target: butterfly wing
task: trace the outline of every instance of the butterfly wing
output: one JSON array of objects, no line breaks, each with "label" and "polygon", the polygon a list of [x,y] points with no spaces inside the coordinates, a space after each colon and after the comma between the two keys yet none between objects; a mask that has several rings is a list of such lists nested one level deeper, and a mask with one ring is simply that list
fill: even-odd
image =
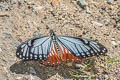
[{"label": "butterfly wing", "polygon": [[52,41],[51,44],[53,46],[51,46],[49,54],[47,60],[42,64],[47,65],[52,65],[50,66],[55,65],[61,64],[61,59],[60,58],[59,51],[58,51],[56,43]]},{"label": "butterfly wing", "polygon": [[99,55],[107,52],[107,50],[104,46],[99,43],[93,41],[83,38],[79,38],[67,36],[58,36],[57,40],[58,38],[58,40],[61,44],[63,46],[67,49],[73,54],[74,54],[74,56],[81,58],[92,56],[98,56]]},{"label": "butterfly wing", "polygon": [[68,49],[64,44],[62,44],[60,40],[57,40],[58,45],[59,49],[60,56],[62,61],[65,62],[70,62],[74,61],[75,62],[79,62],[83,60],[75,56],[73,52]]},{"label": "butterfly wing", "polygon": [[48,56],[50,50],[51,44],[51,39],[49,37],[45,36],[44,37],[40,37],[31,39],[23,43],[17,48],[16,55],[18,58],[26,60],[39,60],[37,59],[42,60],[46,60]]}]

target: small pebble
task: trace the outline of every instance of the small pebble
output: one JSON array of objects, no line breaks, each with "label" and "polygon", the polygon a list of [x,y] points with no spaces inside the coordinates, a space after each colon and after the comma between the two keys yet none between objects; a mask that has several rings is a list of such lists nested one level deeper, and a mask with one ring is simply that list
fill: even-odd
[{"label": "small pebble", "polygon": [[102,10],[106,10],[106,6],[105,5],[101,7]]},{"label": "small pebble", "polygon": [[10,0],[10,2],[12,5],[17,3],[17,0]]},{"label": "small pebble", "polygon": [[27,2],[29,0],[24,0],[24,2]]},{"label": "small pebble", "polygon": [[85,67],[83,65],[79,64],[75,64],[74,68],[75,66],[75,70],[76,69],[84,70]]},{"label": "small pebble", "polygon": [[11,38],[11,34],[7,32],[4,33],[6,38]]},{"label": "small pebble", "polygon": [[106,0],[108,4],[113,4],[114,0]]},{"label": "small pebble", "polygon": [[117,18],[115,19],[116,23],[120,23],[120,18]]},{"label": "small pebble", "polygon": [[34,37],[41,37],[42,35],[39,31],[35,31],[33,34]]},{"label": "small pebble", "polygon": [[22,43],[18,42],[12,42],[11,44],[16,47],[17,47]]},{"label": "small pebble", "polygon": [[120,18],[120,11],[118,11],[117,14]]},{"label": "small pebble", "polygon": [[86,11],[89,15],[90,14],[92,13],[88,7],[86,10]]},{"label": "small pebble", "polygon": [[112,25],[112,23],[110,22],[105,22],[104,25],[107,26]]},{"label": "small pebble", "polygon": [[2,52],[2,49],[0,47],[0,52]]},{"label": "small pebble", "polygon": [[23,78],[21,77],[16,77],[16,80],[21,80]]},{"label": "small pebble", "polygon": [[120,46],[120,41],[118,41],[117,42]]},{"label": "small pebble", "polygon": [[41,6],[37,6],[32,8],[36,11],[40,11],[43,7]]},{"label": "small pebble", "polygon": [[102,68],[98,67],[96,69],[99,73],[103,73],[104,71]]},{"label": "small pebble", "polygon": [[111,41],[111,43],[115,46],[116,46],[118,45],[119,44],[114,41]]},{"label": "small pebble", "polygon": [[84,34],[84,35],[90,32],[89,31],[87,28],[86,28],[83,29],[85,30],[81,33]]},{"label": "small pebble", "polygon": [[77,6],[78,4],[82,9],[86,9],[87,4],[86,0],[78,0],[77,2]]},{"label": "small pebble", "polygon": [[104,75],[99,75],[98,78],[100,80],[109,80],[109,76],[107,75],[106,75],[102,74]]},{"label": "small pebble", "polygon": [[115,74],[120,77],[120,72],[116,72]]},{"label": "small pebble", "polygon": [[100,23],[95,21],[92,21],[92,24],[99,26],[103,26],[104,25]]},{"label": "small pebble", "polygon": [[28,68],[30,69],[29,72],[34,75],[36,75],[36,72],[34,68],[32,67]]}]

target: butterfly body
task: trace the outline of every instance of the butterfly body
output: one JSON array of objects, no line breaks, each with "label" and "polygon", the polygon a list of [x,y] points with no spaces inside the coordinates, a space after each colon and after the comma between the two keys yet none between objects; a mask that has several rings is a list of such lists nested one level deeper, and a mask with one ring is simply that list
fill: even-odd
[{"label": "butterfly body", "polygon": [[107,50],[104,46],[99,43],[83,38],[72,37],[68,36],[56,36],[54,32],[52,31],[54,30],[50,30],[50,38],[49,36],[45,36],[31,39],[27,41],[26,41],[20,45],[17,49],[16,54],[17,57],[24,60],[38,60],[43,61],[41,62],[45,65],[57,65],[62,63],[63,62],[69,62],[73,61],[76,62],[81,61],[82,58],[84,58],[92,56],[97,56],[101,54],[103,54],[107,52]]}]

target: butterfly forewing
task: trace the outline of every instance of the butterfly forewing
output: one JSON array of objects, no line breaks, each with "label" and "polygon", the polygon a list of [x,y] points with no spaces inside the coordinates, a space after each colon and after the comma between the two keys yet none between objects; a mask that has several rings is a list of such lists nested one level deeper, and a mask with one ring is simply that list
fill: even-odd
[{"label": "butterfly forewing", "polygon": [[41,37],[37,38],[31,39],[21,44],[18,48],[16,52],[16,56],[22,59],[27,60],[38,60],[38,59],[42,60],[46,60],[48,56],[48,52],[51,50],[49,50],[51,45],[51,39],[48,37]]},{"label": "butterfly forewing", "polygon": [[76,56],[80,58],[82,58],[92,56],[99,55],[103,53],[107,52],[107,49],[100,44],[96,42],[88,40],[88,39],[83,38],[79,38],[66,36],[58,36],[58,39],[62,45],[63,45]]}]

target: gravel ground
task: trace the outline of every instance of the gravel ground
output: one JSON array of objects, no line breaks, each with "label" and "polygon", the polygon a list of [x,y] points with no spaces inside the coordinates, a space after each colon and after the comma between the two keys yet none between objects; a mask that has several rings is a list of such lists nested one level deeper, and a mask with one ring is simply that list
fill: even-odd
[{"label": "gravel ground", "polygon": [[[57,3],[51,2],[51,0],[0,0],[0,80],[47,80],[45,79],[52,80],[71,80],[75,79],[88,80],[120,80],[120,1],[118,0],[92,0],[84,1],[78,0],[61,0]],[[55,67],[48,67],[40,64],[39,62],[35,61],[30,61],[26,62],[19,60],[21,59],[16,58],[16,49],[18,45],[26,40],[39,35],[49,35],[49,29],[53,29],[57,35],[67,35],[79,37],[85,37],[89,39],[97,40],[98,41],[102,44],[108,49],[108,53],[104,56],[89,58],[79,63],[70,63],[62,65]]]}]

